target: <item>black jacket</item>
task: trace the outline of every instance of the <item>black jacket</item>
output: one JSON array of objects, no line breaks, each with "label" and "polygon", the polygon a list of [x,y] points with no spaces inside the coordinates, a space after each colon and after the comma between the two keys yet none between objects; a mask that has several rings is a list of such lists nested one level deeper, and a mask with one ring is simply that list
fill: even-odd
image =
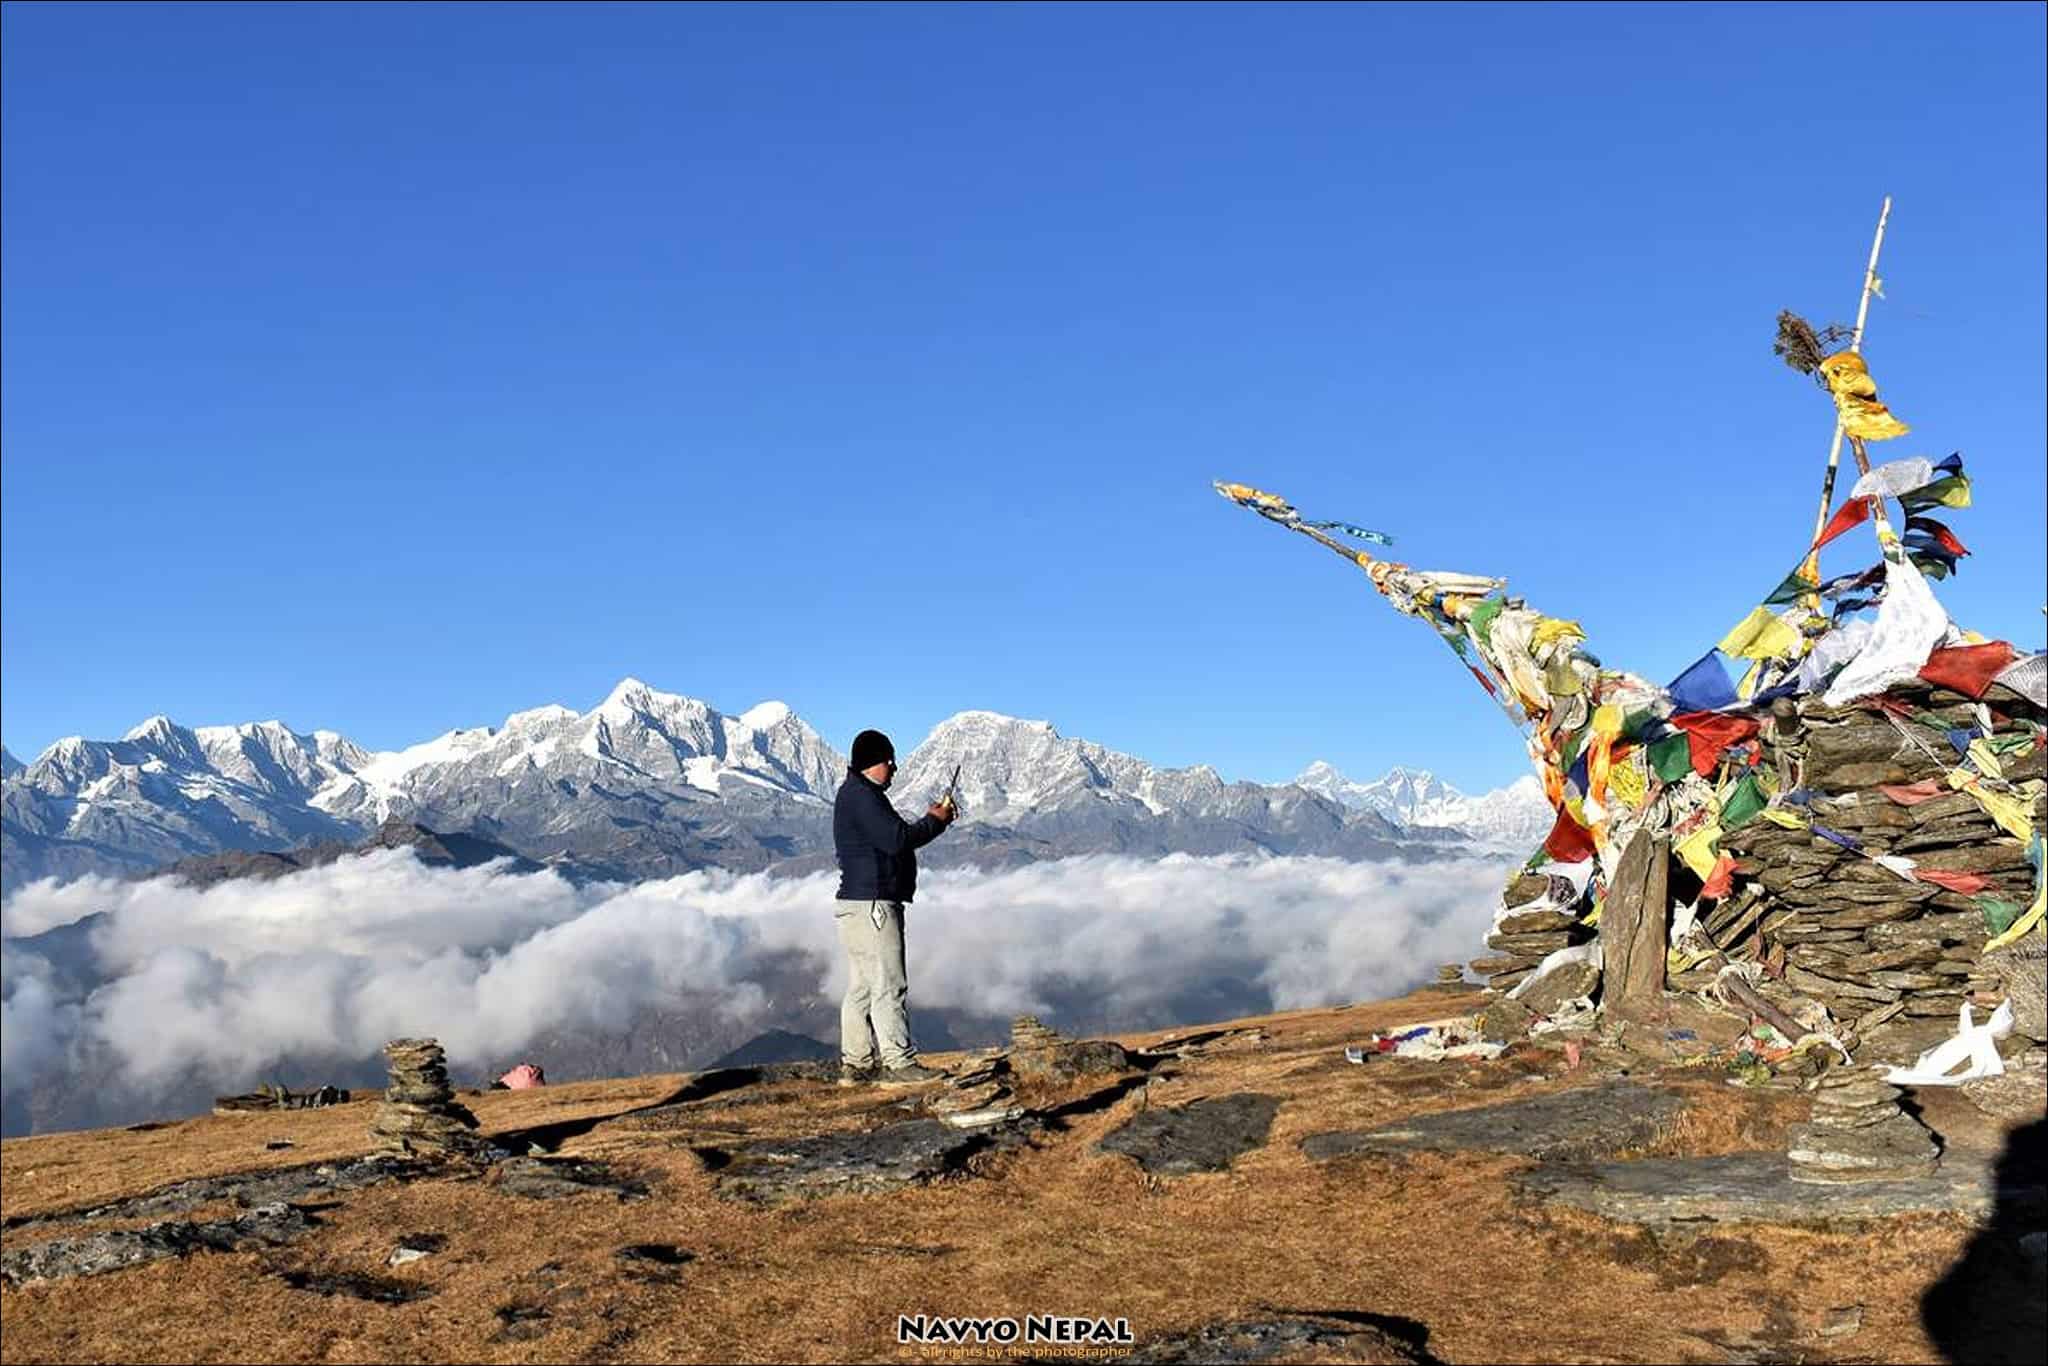
[{"label": "black jacket", "polygon": [[918,867],[914,850],[934,840],[945,828],[945,823],[928,814],[913,823],[904,821],[887,798],[885,790],[856,771],[849,771],[836,796],[833,823],[835,849],[842,876],[837,896],[843,900],[913,901]]}]

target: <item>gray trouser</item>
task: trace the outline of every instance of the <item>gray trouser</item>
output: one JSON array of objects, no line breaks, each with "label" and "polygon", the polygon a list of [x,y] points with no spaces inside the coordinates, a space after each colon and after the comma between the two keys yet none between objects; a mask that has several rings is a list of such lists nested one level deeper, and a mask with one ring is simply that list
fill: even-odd
[{"label": "gray trouser", "polygon": [[861,1067],[873,1066],[878,1048],[881,1066],[892,1069],[914,1063],[917,1053],[906,1021],[908,989],[904,945],[904,905],[897,901],[839,901],[834,905],[838,932],[849,962],[850,979],[841,1010],[842,1062]]}]

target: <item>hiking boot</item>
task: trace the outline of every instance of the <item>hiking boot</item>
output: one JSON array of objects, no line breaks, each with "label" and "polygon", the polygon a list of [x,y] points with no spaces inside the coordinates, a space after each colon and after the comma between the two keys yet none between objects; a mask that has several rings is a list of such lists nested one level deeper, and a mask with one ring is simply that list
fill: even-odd
[{"label": "hiking boot", "polygon": [[837,1083],[840,1087],[853,1087],[873,1083],[876,1079],[876,1068],[874,1064],[860,1065],[842,1062]]},{"label": "hiking boot", "polygon": [[885,1087],[899,1087],[919,1085],[942,1080],[946,1074],[937,1070],[924,1067],[913,1062],[898,1067],[886,1069],[881,1075],[879,1084]]}]

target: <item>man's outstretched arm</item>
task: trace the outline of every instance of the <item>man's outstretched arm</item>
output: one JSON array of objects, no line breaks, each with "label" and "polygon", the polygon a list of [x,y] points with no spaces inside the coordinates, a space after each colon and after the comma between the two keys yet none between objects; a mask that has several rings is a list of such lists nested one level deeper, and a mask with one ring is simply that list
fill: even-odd
[{"label": "man's outstretched arm", "polygon": [[946,829],[950,821],[936,805],[915,822],[906,822],[878,787],[870,795],[870,799],[855,804],[856,823],[864,839],[889,853],[902,853],[919,848],[933,840]]}]

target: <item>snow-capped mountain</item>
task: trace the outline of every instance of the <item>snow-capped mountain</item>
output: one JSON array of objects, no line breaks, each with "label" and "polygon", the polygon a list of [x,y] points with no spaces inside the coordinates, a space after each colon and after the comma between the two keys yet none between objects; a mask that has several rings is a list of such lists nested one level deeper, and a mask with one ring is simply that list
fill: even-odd
[{"label": "snow-capped mountain", "polygon": [[[10,764],[4,783],[4,881],[10,887],[44,876],[135,875],[180,860],[230,851],[281,851],[319,842],[351,842],[392,821],[475,836],[579,875],[634,880],[705,867],[800,872],[831,865],[830,801],[845,773],[845,758],[781,702],[765,702],[734,715],[628,677],[588,713],[555,704],[515,713],[499,725],[460,729],[398,751],[370,752],[332,731],[295,732],[278,722],[191,729],[155,716],[116,741],[61,740],[25,766]],[[1434,857],[1464,846],[1456,834],[1389,820],[1379,808],[1300,786],[1228,782],[1206,765],[1172,770],[1057,732],[1050,724],[973,710],[949,718],[907,756],[890,796],[913,816],[961,769],[962,828],[927,851],[928,863],[1004,864],[1087,852],[1210,853],[1247,849],[1353,858]]]},{"label": "snow-capped mountain", "polygon": [[8,885],[37,877],[142,871],[173,860],[226,848],[279,848],[354,835],[353,828],[308,804],[316,790],[367,756],[333,732],[298,735],[276,721],[190,729],[156,715],[114,742],[61,739],[28,765],[8,770],[0,800],[4,829],[5,877]]},{"label": "snow-capped mountain", "polygon": [[2,746],[0,746],[0,779],[11,777],[25,767],[20,761]]},{"label": "snow-capped mountain", "polygon": [[1308,766],[1294,782],[1355,810],[1375,811],[1405,830],[1431,828],[1455,830],[1488,847],[1522,850],[1533,849],[1549,832],[1556,817],[1537,779],[1531,774],[1478,797],[1466,796],[1427,771],[1395,767],[1377,781],[1360,784],[1325,762],[1318,761]]},{"label": "snow-capped mountain", "polygon": [[[943,721],[904,761],[890,792],[900,809],[914,813],[943,791],[958,766],[963,832],[987,842],[1012,836],[1062,854],[1104,851],[1156,856],[1172,852],[1213,853],[1246,848],[1350,858],[1380,858],[1402,853],[1403,833],[1374,812],[1348,809],[1300,787],[1225,781],[1208,765],[1168,770],[1086,740],[1064,737],[1047,721],[1019,719],[985,711],[969,711]],[[959,857],[962,841],[932,846],[940,863]]]},{"label": "snow-capped mountain", "polygon": [[844,759],[782,702],[766,701],[736,716],[723,715],[702,701],[655,690],[637,679],[626,678],[588,714],[555,704],[512,714],[500,727],[457,730],[404,750],[370,756],[324,785],[310,799],[313,806],[347,820],[374,822],[435,806],[454,790],[489,790],[515,800],[522,789],[540,785],[594,783],[687,790],[717,798],[732,784],[750,784],[785,797],[817,803],[830,799],[844,768]]},{"label": "snow-capped mountain", "polygon": [[985,711],[967,711],[945,720],[905,760],[891,788],[901,805],[936,797],[946,786],[957,764],[963,819],[1009,824],[1030,813],[1042,813],[1080,803],[1133,802],[1154,816],[1218,797],[1227,787],[1215,770],[1205,765],[1167,771],[1088,741],[1062,737],[1049,722],[1019,719]]}]

